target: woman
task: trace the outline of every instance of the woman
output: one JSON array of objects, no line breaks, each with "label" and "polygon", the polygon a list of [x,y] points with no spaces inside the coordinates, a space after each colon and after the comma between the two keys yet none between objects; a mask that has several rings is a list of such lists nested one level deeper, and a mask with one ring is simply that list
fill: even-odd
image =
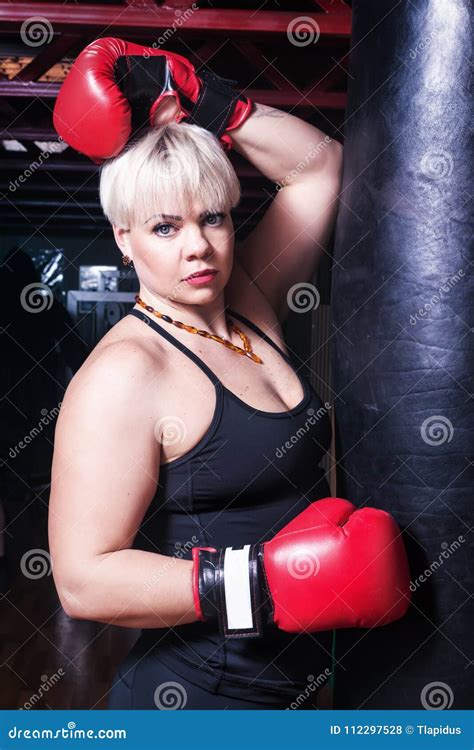
[{"label": "woman", "polygon": [[[194,125],[172,122],[151,131],[101,168],[101,203],[126,264],[132,261],[140,282],[139,300],[132,310],[104,336],[68,387],[57,424],[50,505],[50,539],[55,581],[63,607],[70,616],[144,630],[120,669],[108,699],[110,708],[284,709],[306,690],[307,696],[299,708],[316,708],[316,692],[307,685],[324,684],[330,674],[332,632],[295,635],[267,627],[262,638],[223,639],[214,622],[199,622],[193,602],[191,547],[252,544],[267,540],[313,501],[331,494],[322,469],[317,466],[330,444],[330,421],[315,390],[291,366],[281,328],[292,300],[287,294],[294,284],[311,280],[334,224],[341,177],[342,147],[311,125],[291,115],[257,104],[249,118],[232,133],[234,147],[268,178],[282,184],[261,222],[236,249],[230,209],[240,201],[239,180],[214,135]],[[303,428],[304,436],[284,452],[280,448]]]}]

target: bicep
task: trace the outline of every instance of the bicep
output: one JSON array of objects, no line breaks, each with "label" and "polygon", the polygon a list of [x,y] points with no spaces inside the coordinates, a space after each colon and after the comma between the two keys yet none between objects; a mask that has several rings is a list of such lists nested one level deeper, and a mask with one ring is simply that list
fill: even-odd
[{"label": "bicep", "polygon": [[236,250],[236,256],[252,280],[260,289],[282,322],[288,311],[288,292],[295,284],[310,282],[315,272],[333,229],[337,211],[341,174],[340,162],[336,158],[336,166],[316,176],[297,183],[288,185],[279,190],[261,221]]},{"label": "bicep", "polygon": [[117,367],[112,367],[105,373],[92,368],[89,380],[82,378],[80,383],[72,383],[63,402],[55,433],[49,520],[49,538],[56,583],[67,585],[80,579],[82,569],[87,567],[88,563],[101,554],[131,547],[141,521],[157,486],[160,455],[159,444],[154,438],[153,421],[146,409],[145,400],[141,403],[137,396],[140,391],[138,383],[129,377],[129,367],[117,375]]}]

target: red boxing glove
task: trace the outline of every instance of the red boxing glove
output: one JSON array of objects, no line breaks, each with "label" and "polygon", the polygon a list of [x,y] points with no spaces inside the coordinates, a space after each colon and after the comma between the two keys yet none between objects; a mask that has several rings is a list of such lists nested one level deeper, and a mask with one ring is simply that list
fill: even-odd
[{"label": "red boxing glove", "polygon": [[164,97],[172,96],[180,107],[176,122],[182,120],[199,125],[213,132],[228,149],[233,142],[227,132],[242,124],[251,114],[252,102],[235,91],[229,85],[236,82],[221,78],[205,70],[198,75],[193,65],[183,56],[110,37],[99,39],[91,43],[79,54],[59,92],[54,109],[53,121],[58,134],[72,147],[88,156],[97,164],[122,152],[131,135],[147,127],[153,127],[154,116]]},{"label": "red boxing glove", "polygon": [[368,507],[357,510],[348,500],[330,497],[315,502],[291,521],[269,542],[235,549],[193,548],[193,594],[198,619],[205,620],[217,617],[222,631],[228,637],[261,636],[263,622],[272,622],[280,629],[287,632],[313,632],[337,628],[382,626],[400,618],[406,613],[411,600],[409,567],[400,531],[393,517],[385,511]]}]

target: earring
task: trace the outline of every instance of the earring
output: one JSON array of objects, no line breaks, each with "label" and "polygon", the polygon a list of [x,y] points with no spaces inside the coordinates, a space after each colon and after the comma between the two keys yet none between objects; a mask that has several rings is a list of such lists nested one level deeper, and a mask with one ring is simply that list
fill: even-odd
[{"label": "earring", "polygon": [[128,266],[129,266],[134,269],[133,262],[129,257],[128,255],[124,255],[126,256],[122,256],[122,261],[123,265]]}]

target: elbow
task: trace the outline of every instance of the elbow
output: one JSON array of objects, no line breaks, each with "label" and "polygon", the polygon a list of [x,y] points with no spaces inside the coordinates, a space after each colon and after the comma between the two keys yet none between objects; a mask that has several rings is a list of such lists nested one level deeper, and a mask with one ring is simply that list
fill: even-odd
[{"label": "elbow", "polygon": [[93,619],[88,609],[84,604],[82,600],[78,595],[63,587],[59,587],[56,585],[57,594],[62,608],[65,613],[69,618],[77,620],[89,620]]},{"label": "elbow", "polygon": [[57,594],[62,608],[65,613],[69,618],[79,620],[93,620],[94,617],[86,600],[84,588],[84,582],[73,582],[64,580],[61,576],[55,575],[53,571],[53,576]]},{"label": "elbow", "polygon": [[86,614],[86,609],[66,592],[58,593],[61,606],[64,612],[70,619],[79,620],[89,620],[93,619],[88,612]]}]

